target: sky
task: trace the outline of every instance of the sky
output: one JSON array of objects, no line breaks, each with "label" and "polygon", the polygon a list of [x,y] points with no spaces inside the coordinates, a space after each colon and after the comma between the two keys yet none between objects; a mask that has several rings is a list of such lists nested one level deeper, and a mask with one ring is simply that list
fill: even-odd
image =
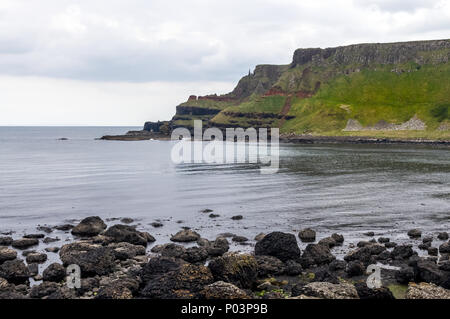
[{"label": "sky", "polygon": [[295,48],[328,47],[359,43],[441,39],[450,38],[450,0],[317,0],[313,1],[291,0],[229,0],[225,1],[203,0],[71,0],[0,0],[0,125],[108,125],[141,126],[145,121],[168,120],[174,115],[176,106],[186,100],[189,95],[221,94],[231,91],[239,79],[258,64],[289,64]]}]

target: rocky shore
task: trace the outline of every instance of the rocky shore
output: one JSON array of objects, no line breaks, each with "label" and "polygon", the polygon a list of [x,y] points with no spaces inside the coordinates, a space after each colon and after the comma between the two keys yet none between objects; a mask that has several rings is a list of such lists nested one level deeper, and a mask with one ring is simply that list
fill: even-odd
[{"label": "rocky shore", "polygon": [[[313,229],[303,229],[295,234],[276,231],[258,234],[252,240],[236,234],[218,234],[216,238],[207,239],[188,227],[184,227],[170,237],[170,242],[162,243],[130,218],[124,218],[109,226],[99,217],[88,217],[77,223],[52,226],[38,226],[35,234],[26,234],[21,238],[15,238],[10,234],[0,235],[0,299],[122,299],[143,298],[162,299],[346,299],[450,299],[450,245],[449,236],[447,232],[423,234],[420,229],[412,229],[407,234],[411,240],[417,241],[420,254],[410,245],[398,244],[385,237],[379,237],[369,231],[358,243],[352,244],[342,259],[336,257],[335,250],[347,240],[342,235],[335,233],[321,239]],[[76,264],[81,268],[81,283],[79,288],[70,288],[67,284],[67,266]],[[380,271],[381,287],[370,289],[366,283],[374,268],[368,265],[376,265]],[[41,243],[58,243],[58,234],[69,236],[64,244],[39,250]],[[245,245],[247,252],[231,251],[231,242]],[[151,225],[151,232],[165,225],[156,222]]]}]

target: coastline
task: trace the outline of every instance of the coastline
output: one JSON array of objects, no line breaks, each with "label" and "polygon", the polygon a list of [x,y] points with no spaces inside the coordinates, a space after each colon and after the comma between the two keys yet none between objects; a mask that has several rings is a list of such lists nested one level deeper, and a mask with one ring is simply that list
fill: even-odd
[{"label": "coastline", "polygon": [[[212,239],[207,239],[188,227],[183,227],[166,242],[159,242],[157,229],[165,226],[161,223],[154,223],[147,227],[140,226],[131,218],[116,219],[108,226],[100,217],[94,216],[83,219],[78,223],[36,227],[37,231],[16,239],[7,234],[0,235],[0,298],[65,299],[128,299],[139,298],[162,299],[400,299],[450,299],[450,243],[448,233],[424,233],[419,229],[411,229],[406,235],[418,245],[418,249],[426,252],[419,254],[412,245],[395,243],[391,239],[372,232],[365,232],[358,242],[351,243],[343,258],[336,257],[336,253],[348,239],[340,234],[318,234],[311,228],[303,229],[294,234],[275,231],[257,234],[251,239],[235,234],[223,233]],[[81,268],[81,287],[73,289],[66,285],[66,268],[73,263]],[[370,265],[379,265],[381,285],[377,288],[368,288],[366,282],[371,273],[367,271]],[[51,243],[56,246],[37,252],[40,242]],[[58,259],[43,270],[38,268],[49,258]],[[230,243],[241,245],[248,251],[242,252],[239,248],[232,251]],[[63,241],[57,239],[63,234],[70,234],[71,238]],[[200,214],[212,214],[212,210],[203,210]],[[233,216],[237,221],[241,216]]]}]

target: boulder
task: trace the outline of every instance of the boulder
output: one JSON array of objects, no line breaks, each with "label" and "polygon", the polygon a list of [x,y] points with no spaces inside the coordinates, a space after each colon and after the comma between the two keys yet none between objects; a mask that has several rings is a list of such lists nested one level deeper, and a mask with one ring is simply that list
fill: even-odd
[{"label": "boulder", "polygon": [[145,233],[136,230],[133,226],[119,224],[110,227],[105,231],[104,235],[113,239],[114,242],[118,243],[122,242],[126,242],[134,245],[138,245],[147,246],[149,239]]},{"label": "boulder", "polygon": [[428,254],[431,256],[438,256],[438,248],[434,247],[429,247],[427,250]]},{"label": "boulder", "polygon": [[358,293],[356,289],[353,285],[346,283],[334,284],[326,282],[313,282],[297,289],[296,295],[303,295],[312,297],[316,297],[326,299],[359,299]]},{"label": "boulder", "polygon": [[414,269],[411,267],[402,267],[401,269],[395,272],[395,280],[401,284],[407,284],[410,282],[414,281],[415,277]]},{"label": "boulder", "polygon": [[139,283],[136,279],[130,278],[120,278],[122,279],[115,280],[101,287],[100,288],[95,298],[98,299],[132,299],[134,294],[138,291],[139,287]]},{"label": "boulder", "polygon": [[243,236],[234,236],[233,238],[232,236],[232,241],[235,242],[239,243],[243,243],[248,241],[248,238],[247,238]]},{"label": "boulder", "polygon": [[391,253],[391,257],[394,259],[400,260],[403,259],[407,259],[416,254],[415,253],[413,250],[411,245],[399,245],[395,247]]},{"label": "boulder", "polygon": [[367,287],[366,283],[365,283],[360,282],[355,284],[355,287],[357,291],[358,295],[360,299],[368,299],[387,300],[391,300],[395,299],[395,298],[392,293],[387,287],[383,287],[371,289],[372,288]]},{"label": "boulder", "polygon": [[298,235],[302,242],[314,242],[316,238],[316,232],[313,230],[309,228],[307,228],[302,230],[301,230]]},{"label": "boulder", "polygon": [[255,255],[267,255],[276,257],[284,262],[288,260],[297,260],[300,256],[301,252],[298,246],[294,235],[286,233],[278,232],[273,232],[268,234],[261,240],[256,243],[255,248]]},{"label": "boulder", "polygon": [[27,267],[22,260],[14,259],[16,260],[9,260],[0,265],[0,277],[4,278],[9,282],[15,284],[23,284],[27,282],[30,275],[29,271]]},{"label": "boulder", "polygon": [[446,232],[442,232],[438,234],[437,238],[440,240],[448,240],[449,238],[449,234]]},{"label": "boulder", "polygon": [[222,256],[212,259],[208,265],[209,268],[216,281],[223,281],[231,283],[241,288],[251,288],[257,277],[258,273],[258,264],[254,256],[247,254],[227,253]]},{"label": "boulder", "polygon": [[379,236],[378,241],[380,244],[384,244],[390,242],[390,238],[382,237],[380,237]]},{"label": "boulder", "polygon": [[413,283],[409,283],[407,291],[405,297],[407,299],[450,299],[450,290],[428,283],[418,283],[420,284]]},{"label": "boulder", "polygon": [[233,220],[242,220],[243,218],[243,216],[241,215],[237,215],[230,218]]},{"label": "boulder", "polygon": [[190,299],[200,297],[201,293],[205,286],[213,283],[214,281],[213,277],[209,268],[201,265],[186,264],[183,264],[174,270],[161,274],[150,277],[145,286],[140,292],[143,297],[157,299]]},{"label": "boulder", "polygon": [[308,244],[302,255],[301,259],[301,263],[303,267],[309,267],[313,265],[319,265],[328,264],[337,258],[333,255],[332,255],[328,246],[319,244]]},{"label": "boulder", "polygon": [[30,292],[30,297],[36,299],[73,299],[76,297],[73,289],[69,289],[67,286],[59,284],[55,282],[51,282],[47,281],[42,283],[39,285],[33,286]]},{"label": "boulder", "polygon": [[220,256],[227,252],[229,249],[229,244],[227,239],[222,237],[219,237],[213,242],[208,243],[205,247],[207,251],[209,256],[214,257]]},{"label": "boulder", "polygon": [[21,239],[13,240],[12,244],[11,242],[12,247],[20,249],[26,249],[32,246],[38,245],[39,244],[39,240],[35,238],[23,238]]},{"label": "boulder", "polygon": [[93,217],[88,217],[82,220],[79,224],[72,228],[72,234],[74,235],[88,237],[96,236],[105,230],[107,227],[103,220],[100,217],[96,216],[91,216]]},{"label": "boulder", "polygon": [[11,245],[13,241],[12,237],[6,236],[8,237],[0,237],[0,246],[7,246]]},{"label": "boulder", "polygon": [[350,278],[351,277],[360,276],[364,274],[366,269],[365,265],[360,261],[354,260],[355,261],[350,261],[346,266],[346,272]]},{"label": "boulder", "polygon": [[157,276],[159,276],[166,273],[175,271],[179,269],[183,265],[188,264],[184,260],[171,257],[157,256],[150,259],[142,268],[139,274],[141,278],[144,285],[149,281]]},{"label": "boulder", "polygon": [[47,255],[43,253],[32,253],[28,255],[27,254],[26,259],[27,263],[44,263],[46,260],[47,262]]},{"label": "boulder", "polygon": [[380,254],[387,249],[383,245],[375,244],[372,243],[365,246],[358,248],[355,250],[348,253],[344,258],[347,262],[354,261],[360,261],[364,263],[366,265],[375,261],[376,261],[376,256]]},{"label": "boulder", "polygon": [[180,231],[171,237],[170,240],[176,242],[192,242],[197,241],[200,237],[200,235],[194,231],[193,231],[189,229],[185,229]]},{"label": "boulder", "polygon": [[439,269],[438,265],[435,262],[424,259],[420,259],[415,263],[413,265],[414,272],[415,274],[415,278],[417,282],[424,282],[437,284],[441,284],[445,280],[446,275],[443,271]]},{"label": "boulder", "polygon": [[419,229],[411,229],[413,230],[409,230],[407,234],[410,238],[420,238],[422,235],[422,231]]},{"label": "boulder", "polygon": [[114,253],[116,259],[122,260],[126,260],[131,259],[137,256],[141,256],[146,254],[146,250],[144,246],[140,245],[134,245],[127,242],[122,242],[118,243],[110,244],[109,247],[113,249]]},{"label": "boulder", "polygon": [[450,254],[450,241],[449,241],[447,242],[446,242],[439,246],[439,252],[442,254]]},{"label": "boulder", "polygon": [[336,240],[334,238],[330,237],[327,237],[322,239],[317,243],[320,245],[327,246],[325,247],[331,248],[335,247],[337,244]]},{"label": "boulder", "polygon": [[280,275],[284,273],[285,271],[285,265],[282,261],[275,257],[271,256],[261,256],[257,255],[259,256],[255,256],[258,266],[258,277],[266,277],[276,275]]},{"label": "boulder", "polygon": [[207,299],[248,299],[250,298],[246,292],[236,286],[232,284],[221,281],[218,281],[206,286],[200,293],[201,297]]},{"label": "boulder", "polygon": [[44,270],[42,276],[44,281],[56,282],[60,282],[63,281],[66,277],[66,270],[63,265],[62,265],[58,263],[52,263]]},{"label": "boulder", "polygon": [[80,266],[82,276],[86,277],[98,275],[105,275],[113,271],[115,267],[115,255],[112,248],[84,242],[74,242],[76,243],[67,244],[61,247],[59,254],[64,266],[67,266],[73,264]]},{"label": "boulder", "polygon": [[184,253],[181,256],[182,259],[190,263],[204,263],[208,257],[208,252],[206,248],[202,247],[188,247],[190,248],[185,249]]},{"label": "boulder", "polygon": [[341,244],[344,242],[344,236],[340,234],[337,233],[333,233],[331,236],[331,238],[335,240],[336,244],[340,245]]},{"label": "boulder", "polygon": [[4,262],[9,260],[13,260],[17,258],[17,253],[14,249],[10,249],[6,247],[0,247],[0,264]]}]

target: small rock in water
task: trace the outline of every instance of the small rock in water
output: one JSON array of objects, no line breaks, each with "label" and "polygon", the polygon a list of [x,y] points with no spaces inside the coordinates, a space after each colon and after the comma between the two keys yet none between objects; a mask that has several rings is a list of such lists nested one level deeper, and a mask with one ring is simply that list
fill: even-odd
[{"label": "small rock in water", "polygon": [[428,254],[431,256],[438,256],[438,248],[434,247],[429,247],[428,250]]},{"label": "small rock in water", "polygon": [[383,237],[379,237],[381,238],[378,238],[378,242],[381,243],[386,243],[390,242],[390,238]]},{"label": "small rock in water", "polygon": [[413,229],[409,231],[408,231],[407,235],[411,238],[420,238],[422,235],[422,231],[418,229]]},{"label": "small rock in water", "polygon": [[125,224],[130,224],[134,222],[134,219],[130,218],[122,218],[120,221]]},{"label": "small rock in water", "polygon": [[170,238],[171,241],[178,242],[190,242],[197,241],[200,237],[201,236],[197,233],[191,230],[181,230]]},{"label": "small rock in water", "polygon": [[8,236],[9,237],[0,237],[0,246],[7,246],[11,245],[12,241],[13,243],[13,238]]},{"label": "small rock in water", "polygon": [[337,244],[335,240],[331,237],[327,237],[322,239],[317,243],[320,245],[328,246],[329,248],[333,248]]},{"label": "small rock in water", "polygon": [[42,242],[46,244],[52,243],[55,242],[60,241],[60,239],[58,237],[54,238],[49,237],[45,237]]},{"label": "small rock in water", "polygon": [[72,235],[91,237],[95,236],[99,234],[108,227],[106,225],[100,217],[96,216],[91,216],[93,217],[88,217],[84,219],[76,226],[72,229]]},{"label": "small rock in water", "polygon": [[428,237],[424,237],[422,241],[424,244],[429,243],[431,244],[433,240],[433,237],[431,236],[426,236]]},{"label": "small rock in water", "polygon": [[45,237],[45,235],[43,234],[27,234],[22,237],[24,238],[33,238],[40,239]]},{"label": "small rock in water", "polygon": [[344,236],[340,234],[336,233],[333,233],[331,236],[331,238],[333,238],[337,244],[342,244],[344,241]]},{"label": "small rock in water", "polygon": [[62,224],[64,225],[59,225],[54,227],[54,229],[61,231],[68,231],[72,229],[73,227],[74,229],[74,225],[68,224]]},{"label": "small rock in water", "polygon": [[393,242],[388,242],[383,245],[387,248],[393,248],[397,246],[397,243]]},{"label": "small rock in water", "polygon": [[26,260],[28,264],[33,263],[44,263],[47,259],[47,255],[43,253],[31,253],[26,256]]},{"label": "small rock in water", "polygon": [[449,234],[446,232],[442,232],[440,233],[439,233],[437,237],[438,237],[439,240],[448,240],[449,238]]},{"label": "small rock in water", "polygon": [[302,230],[301,230],[298,235],[302,242],[314,242],[316,238],[316,232],[313,230],[309,228],[307,228]]},{"label": "small rock in water", "polygon": [[245,242],[249,241],[247,240],[249,239],[243,236],[234,236],[232,239],[232,241],[240,243]]},{"label": "small rock in water", "polygon": [[202,213],[206,213],[204,214],[209,213],[213,212],[214,211],[210,209],[205,209],[200,212]]},{"label": "small rock in water", "polygon": [[362,235],[364,235],[370,237],[372,237],[376,234],[373,232],[367,232]]},{"label": "small rock in water", "polygon": [[55,253],[59,252],[60,248],[58,247],[48,247],[44,249],[46,250],[44,251]]},{"label": "small rock in water", "polygon": [[158,228],[163,227],[163,224],[159,222],[151,222],[153,223],[149,224],[155,228]]},{"label": "small rock in water", "polygon": [[259,234],[255,236],[254,240],[257,241],[259,241],[263,239],[263,238],[267,235],[263,233],[259,233]]},{"label": "small rock in water", "polygon": [[450,254],[450,242],[447,242],[439,246],[439,252],[442,254]]},{"label": "small rock in water", "polygon": [[36,229],[40,231],[42,231],[46,233],[50,233],[54,231],[53,230],[51,227],[45,226],[38,226]]},{"label": "small rock in water", "polygon": [[221,216],[218,214],[210,214],[209,217],[212,218],[216,218]]},{"label": "small rock in water", "polygon": [[419,244],[418,247],[420,250],[429,250],[427,249],[431,247],[431,243],[421,243],[423,244]]},{"label": "small rock in water", "polygon": [[242,220],[243,218],[243,216],[241,215],[237,215],[230,218],[233,220]]}]

